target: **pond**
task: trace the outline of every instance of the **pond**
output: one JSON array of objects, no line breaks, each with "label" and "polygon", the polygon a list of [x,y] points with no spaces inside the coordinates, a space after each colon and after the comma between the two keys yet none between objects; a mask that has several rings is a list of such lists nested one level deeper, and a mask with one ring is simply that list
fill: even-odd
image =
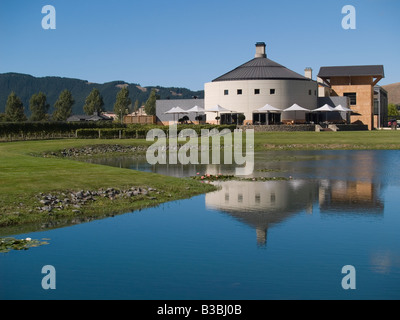
[{"label": "pond", "polygon": [[[129,299],[152,300],[209,300],[324,299],[400,299],[400,150],[368,151],[279,151],[256,153],[254,177],[283,177],[288,179],[261,181],[220,181],[218,191],[184,200],[166,203],[157,207],[63,228],[13,236],[17,238],[49,239],[49,244],[24,251],[12,251],[0,254],[0,299]],[[145,159],[127,157],[90,160],[92,162],[188,178],[200,174],[233,174],[235,166],[199,165],[166,165],[150,166]],[[42,289],[42,268],[48,264],[56,270],[56,290]],[[352,272],[341,271],[344,266],[353,266]],[[343,281],[356,287],[344,289]]]}]

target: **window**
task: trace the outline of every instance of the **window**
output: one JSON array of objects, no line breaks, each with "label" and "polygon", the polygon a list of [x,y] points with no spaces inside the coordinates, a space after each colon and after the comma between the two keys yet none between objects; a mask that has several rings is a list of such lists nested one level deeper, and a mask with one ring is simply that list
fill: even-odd
[{"label": "window", "polygon": [[256,95],[260,94],[260,89],[255,89],[254,92],[255,96]]},{"label": "window", "polygon": [[242,89],[238,89],[237,91],[237,95],[242,95]]},{"label": "window", "polygon": [[312,90],[309,90],[309,95],[312,95]]},{"label": "window", "polygon": [[255,196],[255,203],[259,204],[261,201],[261,197],[259,193],[258,192]]},{"label": "window", "polygon": [[318,95],[317,94],[317,90],[314,90],[314,96]]},{"label": "window", "polygon": [[224,90],[224,95],[229,95],[229,90]]},{"label": "window", "polygon": [[274,89],[270,89],[270,94],[273,95],[275,94],[276,90]]},{"label": "window", "polygon": [[349,97],[350,101],[350,105],[356,105],[357,103],[356,93],[344,93],[345,98],[346,97]]},{"label": "window", "polygon": [[243,201],[243,194],[238,194],[238,203],[242,203]]}]

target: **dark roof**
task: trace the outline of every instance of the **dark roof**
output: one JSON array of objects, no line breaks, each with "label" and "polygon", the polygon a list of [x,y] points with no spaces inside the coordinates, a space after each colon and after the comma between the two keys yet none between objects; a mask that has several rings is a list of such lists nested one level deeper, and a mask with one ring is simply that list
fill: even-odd
[{"label": "dark roof", "polygon": [[335,77],[344,76],[369,76],[384,77],[384,69],[383,65],[363,65],[361,66],[339,66],[325,67],[321,67],[319,72],[318,77],[323,78]]},{"label": "dark roof", "polygon": [[109,120],[113,120],[112,118],[102,115],[95,114],[93,115],[74,115],[70,116],[67,120],[67,122],[71,122],[88,121],[92,121]]},{"label": "dark roof", "polygon": [[246,63],[223,75],[213,80],[213,82],[222,81],[247,80],[257,80],[280,79],[305,80],[310,81],[311,79],[305,77],[267,58],[254,58]]}]

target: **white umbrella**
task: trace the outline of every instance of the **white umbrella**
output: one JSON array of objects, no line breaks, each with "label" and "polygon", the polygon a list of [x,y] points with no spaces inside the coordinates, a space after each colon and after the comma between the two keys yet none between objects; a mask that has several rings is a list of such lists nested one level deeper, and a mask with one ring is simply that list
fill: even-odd
[{"label": "white umbrella", "polygon": [[205,109],[197,106],[194,106],[194,107],[186,111],[189,113],[196,113],[205,112]]},{"label": "white umbrella", "polygon": [[186,111],[189,113],[196,113],[196,117],[197,119],[198,113],[204,113],[205,111],[205,109],[198,106],[194,106],[194,107]]},{"label": "white umbrella", "polygon": [[266,105],[260,108],[255,110],[255,112],[280,112],[283,110],[274,107],[268,104],[266,104]]},{"label": "white umbrella", "polygon": [[[188,112],[179,107],[175,107],[171,109],[164,113],[167,114],[178,114],[178,118],[179,118],[179,114],[184,113],[182,114],[188,113]],[[175,122],[175,119],[174,120]]]},{"label": "white umbrella", "polygon": [[335,111],[346,112],[352,112],[352,110],[348,108],[341,106],[343,105],[339,105],[334,108]]},{"label": "white umbrella", "polygon": [[296,104],[293,104],[292,106],[288,108],[283,110],[284,112],[295,111],[303,111],[310,112],[310,110],[302,107]]},{"label": "white umbrella", "polygon": [[295,113],[295,119],[296,117],[296,113],[297,111],[301,111],[310,112],[310,110],[302,107],[297,104],[293,104],[292,106],[288,108],[283,110],[283,112],[287,112],[294,111]]},{"label": "white umbrella", "polygon": [[217,117],[220,115],[218,114],[223,112],[227,113],[232,112],[232,111],[222,107],[219,105],[215,105],[217,106],[214,106],[210,108],[205,110],[205,112],[215,112],[217,113]]},{"label": "white umbrella", "polygon": [[[327,104],[325,104],[325,105],[319,108],[312,110],[315,112],[329,112],[336,111],[335,109]],[[326,120],[327,122],[327,117],[328,117],[326,113]]]},{"label": "white umbrella", "polygon": [[338,111],[336,110],[332,107],[327,104],[325,104],[325,105],[319,108],[313,110],[313,111],[318,112],[322,112],[327,111],[325,112]]},{"label": "white umbrella", "polygon": [[179,107],[175,107],[171,109],[168,111],[164,113],[167,114],[175,114],[182,113],[186,113],[188,112]]},{"label": "white umbrella", "polygon": [[342,112],[346,112],[346,121],[348,124],[349,120],[347,116],[347,113],[349,113],[353,111],[349,108],[341,106],[343,105],[339,105],[335,107],[334,110],[337,111]]},{"label": "white umbrella", "polygon": [[[266,104],[266,105],[260,108],[255,110],[254,112],[257,113],[265,113],[269,114],[271,112],[282,112],[282,110],[274,107],[268,104]],[[267,126],[269,123],[268,118],[268,114],[267,117]]]}]

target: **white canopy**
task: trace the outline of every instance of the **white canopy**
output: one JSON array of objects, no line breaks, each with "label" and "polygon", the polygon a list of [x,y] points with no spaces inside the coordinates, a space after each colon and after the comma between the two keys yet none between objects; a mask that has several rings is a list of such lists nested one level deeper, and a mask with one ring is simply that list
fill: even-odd
[{"label": "white canopy", "polygon": [[[219,118],[219,113],[225,113],[234,112],[232,111],[227,109],[220,106],[221,105],[218,105],[214,106],[210,108],[205,110],[205,112],[216,112],[217,114],[217,118]],[[219,123],[219,120],[217,120],[217,123]]]},{"label": "white canopy", "polygon": [[346,112],[351,112],[352,110],[348,108],[341,106],[343,105],[339,105],[334,108],[335,111]]},{"label": "white canopy", "polygon": [[205,112],[205,109],[197,106],[194,106],[194,107],[186,111],[189,113],[196,113]]},{"label": "white canopy", "polygon": [[280,112],[283,110],[274,107],[268,104],[266,104],[266,105],[260,108],[255,110],[254,112]]},{"label": "white canopy", "polygon": [[188,113],[188,112],[179,107],[175,107],[171,109],[168,111],[164,113],[166,114],[173,114]]},{"label": "white canopy", "polygon": [[283,110],[284,112],[297,111],[303,111],[310,112],[310,110],[308,109],[306,109],[296,104],[293,104],[292,106],[288,108]]},{"label": "white canopy", "polygon": [[338,111],[336,110],[332,107],[327,104],[325,104],[325,105],[319,108],[312,110],[315,112],[323,112],[326,111],[324,112]]},{"label": "white canopy", "polygon": [[222,107],[219,105],[215,105],[217,106],[214,106],[210,108],[205,110],[205,112],[232,112],[232,111]]}]

